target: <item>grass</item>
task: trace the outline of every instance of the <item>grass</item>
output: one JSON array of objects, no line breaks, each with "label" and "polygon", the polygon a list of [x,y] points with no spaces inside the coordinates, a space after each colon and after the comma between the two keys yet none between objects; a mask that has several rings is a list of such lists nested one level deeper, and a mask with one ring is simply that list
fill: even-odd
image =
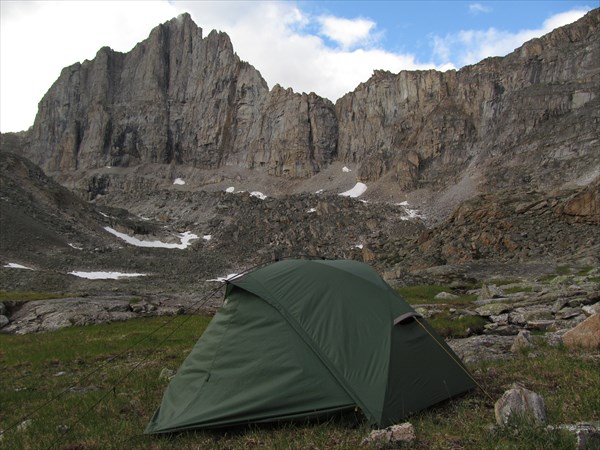
[{"label": "grass", "polygon": [[66,296],[62,294],[44,292],[24,291],[0,291],[0,301],[26,301],[43,300],[50,299],[63,298]]},{"label": "grass", "polygon": [[[427,304],[440,304],[444,305],[441,312],[436,313],[427,319],[428,323],[444,338],[459,338],[466,337],[476,332],[481,332],[487,320],[478,316],[470,316],[454,317],[449,313],[450,308],[463,307],[467,307],[472,306],[477,297],[476,295],[462,293],[462,291],[456,292],[451,287],[442,285],[418,285],[398,288],[396,290],[400,296],[406,300],[410,305]],[[458,298],[450,300],[439,300],[434,297],[441,292],[448,292],[458,296]]]},{"label": "grass", "polygon": [[431,318],[427,319],[428,323],[444,338],[462,338],[467,337],[473,334],[480,334],[483,330],[488,321],[482,317],[478,316],[470,316],[466,315],[458,318],[451,317],[449,313],[445,311],[441,313],[433,315]]},{"label": "grass", "polygon": [[442,285],[418,285],[398,288],[395,290],[399,295],[411,305],[418,304],[429,304],[440,303],[440,300],[435,299],[436,294],[443,292],[453,293],[460,298],[453,300],[445,300],[441,303],[450,304],[457,306],[463,306],[470,305],[477,297],[476,295],[459,293],[454,293],[451,287]]},{"label": "grass", "polygon": [[528,293],[533,292],[533,287],[529,286],[521,287],[523,286],[515,286],[508,288],[504,288],[503,291],[506,294],[513,294],[517,293],[526,292]]},{"label": "grass", "polygon": [[[167,383],[158,376],[163,367],[177,369],[208,323],[210,318],[199,316],[179,316],[175,318],[150,318],[83,327],[73,327],[42,335],[0,335],[0,429],[5,429],[33,410],[28,427],[22,431],[8,430],[0,444],[3,449],[36,449],[40,448],[85,449],[264,449],[312,448],[327,449],[366,448],[360,444],[371,428],[360,416],[342,417],[310,423],[287,423],[208,432],[202,431],[157,437],[142,435],[143,431],[160,400]],[[600,420],[600,374],[598,370],[599,352],[576,351],[544,346],[535,348],[536,358],[522,352],[505,361],[487,362],[469,366],[476,379],[495,400],[516,380],[545,397],[549,423],[553,425],[583,421]],[[573,436],[561,431],[550,431],[524,423],[500,430],[490,426],[494,421],[493,404],[480,389],[428,409],[409,418],[416,431],[417,439],[411,449],[507,449],[536,448],[571,449],[575,444]]]}]

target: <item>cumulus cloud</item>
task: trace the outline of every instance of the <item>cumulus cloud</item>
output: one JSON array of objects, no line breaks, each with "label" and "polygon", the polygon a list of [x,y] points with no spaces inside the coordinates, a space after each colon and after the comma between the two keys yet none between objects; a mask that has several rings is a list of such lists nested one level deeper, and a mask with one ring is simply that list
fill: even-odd
[{"label": "cumulus cloud", "polygon": [[370,20],[361,18],[353,19],[340,18],[331,16],[322,16],[317,19],[321,26],[321,34],[338,43],[345,49],[355,46],[356,44],[368,42],[372,37],[371,32],[375,27],[376,23]]},{"label": "cumulus cloud", "polygon": [[[201,2],[184,2],[185,6],[196,22],[208,30],[216,27],[228,33],[239,56],[254,65],[271,86],[277,83],[285,87],[291,87],[297,92],[314,92],[333,101],[355,88],[359,83],[367,80],[375,69],[393,71],[434,68],[433,64],[417,62],[415,55],[394,53],[375,46],[377,38],[374,22],[364,19],[345,19],[328,16],[309,17],[292,2],[242,2],[241,8],[245,8],[241,14],[225,7],[232,2],[216,4]],[[339,44],[330,47],[322,35]],[[357,30],[351,30],[352,26],[357,26]],[[175,2],[179,7],[184,3]]]},{"label": "cumulus cloud", "polygon": [[153,27],[177,15],[180,11],[168,2],[149,2],[142,7],[138,1],[107,2],[103,1],[67,2],[63,1],[25,2],[2,2],[0,4],[0,53],[1,57],[0,72],[0,96],[2,100],[0,114],[0,128],[2,132],[23,130],[32,125],[37,109],[37,105],[47,90],[58,77],[62,68],[87,59],[92,59],[101,47],[108,46],[120,51],[128,51],[138,42],[146,38]]},{"label": "cumulus cloud", "polygon": [[525,42],[548,33],[557,28],[572,23],[585,15],[590,9],[579,9],[579,8],[552,16],[543,22],[542,27],[537,29],[527,29],[516,32],[512,32],[490,28],[486,30],[464,30],[444,36],[432,36],[434,54],[436,62],[453,64],[458,67],[475,63],[487,57],[494,56],[503,56],[511,52]]}]

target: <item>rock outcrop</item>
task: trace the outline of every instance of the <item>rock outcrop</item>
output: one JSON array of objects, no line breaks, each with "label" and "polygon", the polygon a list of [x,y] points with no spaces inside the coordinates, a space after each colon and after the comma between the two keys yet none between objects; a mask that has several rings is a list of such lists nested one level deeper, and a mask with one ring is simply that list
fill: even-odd
[{"label": "rock outcrop", "polygon": [[231,165],[264,169],[275,175],[306,177],[311,175],[335,156],[337,128],[333,103],[312,94],[297,94],[277,86],[270,91],[258,71],[237,57],[226,34],[214,31],[205,37],[187,13],[155,28],[147,39],[125,54],[102,47],[93,60],[66,67],[42,100],[26,148],[26,155],[50,173],[111,166],[129,166],[145,162],[182,164],[210,169]]},{"label": "rock outcrop", "polygon": [[[435,191],[465,183],[475,186],[468,191],[489,191],[510,186],[549,192],[568,183],[584,187],[600,175],[597,153],[600,100],[600,9],[594,10],[575,23],[528,42],[504,58],[491,58],[456,71],[403,71],[397,74],[379,71],[335,104],[314,94],[299,94],[277,85],[270,90],[258,71],[238,58],[227,35],[214,31],[205,37],[187,13],[156,27],[147,39],[125,54],[103,47],[93,60],[68,66],[41,101],[34,125],[23,137],[3,136],[3,147],[17,147],[52,176],[108,166],[130,166],[146,163],[181,165],[205,169],[250,168],[281,177],[309,178],[335,160],[355,164],[360,181],[389,180],[403,192],[425,187]],[[597,199],[585,197],[566,207],[565,213],[591,214]]]},{"label": "rock outcrop", "polygon": [[401,188],[407,189],[458,182],[465,173],[478,177],[489,186],[500,187],[527,185],[543,189],[586,174],[600,175],[597,156],[598,136],[600,36],[598,29],[600,10],[594,10],[575,24],[561,28],[541,38],[530,41],[504,58],[490,58],[457,71],[403,71],[396,75],[378,70],[369,80],[336,102],[339,125],[338,155],[341,160],[361,163],[360,177],[365,180],[375,180],[386,174],[396,179]]}]

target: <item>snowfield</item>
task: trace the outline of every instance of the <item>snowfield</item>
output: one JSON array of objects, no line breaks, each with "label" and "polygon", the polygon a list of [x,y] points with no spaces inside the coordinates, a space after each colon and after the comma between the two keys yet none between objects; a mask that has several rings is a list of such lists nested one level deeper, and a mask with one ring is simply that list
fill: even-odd
[{"label": "snowfield", "polygon": [[359,182],[353,187],[353,188],[349,190],[339,194],[341,196],[356,198],[362,195],[367,189],[367,185],[363,183]]},{"label": "snowfield", "polygon": [[18,269],[35,270],[35,269],[19,264],[15,263],[9,263],[5,265],[2,267],[9,268]]},{"label": "snowfield", "polygon": [[165,243],[161,241],[144,241],[117,231],[108,226],[103,228],[110,233],[118,237],[128,243],[135,246],[142,247],[177,249],[185,249],[189,246],[191,241],[199,238],[197,235],[190,232],[186,232],[179,234],[180,239],[180,243]]},{"label": "snowfield", "polygon": [[146,274],[136,273],[109,272],[103,272],[99,271],[95,272],[73,271],[68,273],[81,278],[92,279],[114,279],[116,280],[122,278],[137,277],[146,276]]}]

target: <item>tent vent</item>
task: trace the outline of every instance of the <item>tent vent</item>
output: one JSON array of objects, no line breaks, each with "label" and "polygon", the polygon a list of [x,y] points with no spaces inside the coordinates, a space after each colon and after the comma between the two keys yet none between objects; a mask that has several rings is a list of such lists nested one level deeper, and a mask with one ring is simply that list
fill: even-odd
[{"label": "tent vent", "polygon": [[407,313],[406,313],[399,316],[395,319],[394,320],[394,326],[400,324],[406,324],[411,322],[416,318],[422,318],[422,316],[416,312],[412,311]]}]

